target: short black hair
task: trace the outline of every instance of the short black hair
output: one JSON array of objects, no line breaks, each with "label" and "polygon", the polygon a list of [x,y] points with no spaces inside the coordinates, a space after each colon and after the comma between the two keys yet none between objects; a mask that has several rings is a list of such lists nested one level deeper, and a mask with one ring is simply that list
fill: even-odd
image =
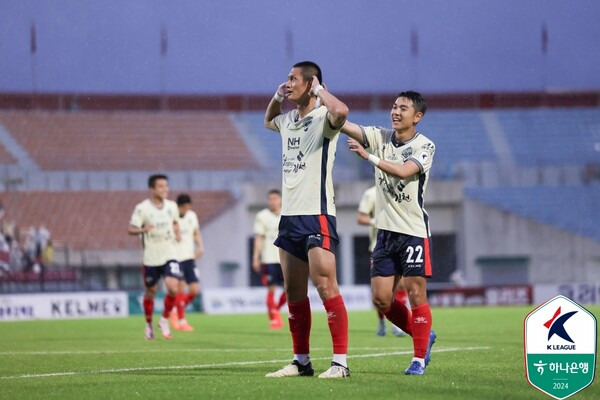
[{"label": "short black hair", "polygon": [[275,194],[280,196],[281,198],[281,191],[277,189],[272,189],[268,191],[267,195]]},{"label": "short black hair", "polygon": [[420,112],[424,115],[427,109],[427,105],[425,101],[420,93],[415,91],[405,91],[398,93],[397,98],[403,97],[408,99],[412,101],[414,107],[416,112]]},{"label": "short black hair", "polygon": [[304,61],[296,63],[292,66],[295,68],[302,68],[302,75],[305,81],[311,81],[314,75],[316,75],[319,82],[321,84],[323,83],[322,72],[319,66],[315,63],[311,61]]},{"label": "short black hair", "polygon": [[192,203],[191,198],[188,194],[184,193],[182,193],[177,196],[176,201],[177,205],[180,206],[187,204],[191,204]]},{"label": "short black hair", "polygon": [[153,174],[155,175],[151,175],[148,180],[148,187],[150,188],[154,188],[157,180],[161,180],[162,179],[168,181],[168,177],[166,175],[162,174]]}]

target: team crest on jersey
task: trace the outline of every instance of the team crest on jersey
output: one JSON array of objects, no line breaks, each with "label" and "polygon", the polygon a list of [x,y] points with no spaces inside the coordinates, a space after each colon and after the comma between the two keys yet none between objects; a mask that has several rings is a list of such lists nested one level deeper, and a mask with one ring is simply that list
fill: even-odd
[{"label": "team crest on jersey", "polygon": [[413,152],[413,151],[412,147],[409,147],[402,151],[402,160],[405,161],[412,156]]}]

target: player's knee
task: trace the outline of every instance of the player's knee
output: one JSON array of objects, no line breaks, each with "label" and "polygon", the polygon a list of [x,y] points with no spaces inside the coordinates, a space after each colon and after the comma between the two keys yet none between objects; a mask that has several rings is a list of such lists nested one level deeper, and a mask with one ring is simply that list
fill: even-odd
[{"label": "player's knee", "polygon": [[421,287],[413,287],[407,290],[409,301],[412,307],[416,307],[421,305],[427,302],[426,292],[425,290],[420,288]]},{"label": "player's knee", "polygon": [[339,289],[337,285],[327,280],[319,282],[315,285],[321,299],[324,301],[336,296],[339,295]]},{"label": "player's knee", "polygon": [[392,300],[391,297],[387,296],[380,296],[376,294],[375,293],[372,297],[372,302],[373,304],[379,311],[384,312],[388,311],[391,307]]}]

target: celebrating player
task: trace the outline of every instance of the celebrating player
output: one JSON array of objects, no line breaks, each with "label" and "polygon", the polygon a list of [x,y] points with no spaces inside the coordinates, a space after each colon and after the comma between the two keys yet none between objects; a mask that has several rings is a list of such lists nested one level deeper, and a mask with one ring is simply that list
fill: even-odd
[{"label": "celebrating player", "polygon": [[[371,255],[376,243],[377,229],[375,225],[376,191],[376,186],[372,186],[363,193],[358,209],[357,221],[360,225],[369,226],[369,252]],[[394,301],[398,301],[406,304],[408,295],[401,279],[400,279],[394,295]],[[385,317],[381,311],[377,308],[378,322],[378,328],[376,332],[377,336],[386,336]],[[392,333],[399,337],[406,336],[406,333],[402,330],[392,323]]]},{"label": "celebrating player", "polygon": [[283,325],[282,319],[279,310],[286,302],[285,290],[282,294],[276,304],[275,299],[275,292],[278,285],[282,287],[284,282],[279,257],[279,253],[277,247],[273,244],[277,237],[281,211],[281,191],[275,189],[268,191],[267,198],[267,203],[268,207],[260,211],[256,216],[254,226],[254,241],[252,262],[252,266],[255,272],[262,274],[262,283],[268,288],[266,302],[271,329],[281,329]]},{"label": "celebrating player", "polygon": [[[185,318],[185,309],[195,298],[199,294],[200,288],[199,281],[196,271],[196,265],[195,260],[200,259],[204,251],[204,247],[197,215],[191,208],[191,199],[189,195],[183,193],[178,195],[176,202],[178,207],[179,225],[181,239],[176,245],[177,260],[179,264],[182,275],[179,282],[176,298],[176,310],[171,311],[171,323],[174,329],[184,331],[193,331],[194,329]],[[186,283],[189,291],[185,293]]]},{"label": "celebrating player", "polygon": [[[427,105],[418,92],[408,91],[399,94],[392,107],[391,114],[392,129],[360,126],[347,121],[341,131],[349,136],[348,143],[350,149],[376,167],[377,205],[376,226],[378,230],[377,241],[371,257],[371,284],[374,304],[390,321],[412,336],[415,356],[404,374],[411,375],[423,375],[430,358],[430,351],[436,337],[435,332],[431,330],[432,318],[426,295],[426,278],[432,275],[430,250],[431,244],[428,216],[424,208],[424,197],[435,150],[434,143],[417,131],[416,126],[426,112]],[[403,276],[408,293],[412,312],[401,302],[393,301],[394,287]]]},{"label": "celebrating player", "polygon": [[175,299],[178,289],[178,281],[181,275],[175,252],[175,242],[179,240],[178,212],[176,203],[167,199],[169,191],[168,178],[164,175],[153,175],[149,177],[148,183],[150,198],[137,204],[131,217],[128,231],[129,235],[141,235],[143,250],[143,263],[142,270],[145,287],[143,306],[146,318],[145,339],[150,340],[154,339],[154,332],[152,324],[152,316],[154,305],[154,298],[158,289],[158,282],[162,276],[168,292],[164,299],[164,310],[158,324],[164,338],[168,339],[172,337],[167,317],[175,304]]},{"label": "celebrating player", "polygon": [[[294,356],[292,363],[275,372],[265,375],[269,377],[311,376],[315,373],[309,355],[309,342],[311,326],[311,308],[307,295],[309,275],[315,285],[326,310],[333,344],[333,359],[330,368],[318,377],[323,378],[344,378],[350,375],[346,360],[348,337],[348,320],[344,302],[340,294],[336,277],[336,261],[335,252],[338,241],[336,226],[333,184],[331,175],[339,131],[348,115],[348,107],[322,86],[322,74],[318,65],[308,61],[295,64],[289,74],[287,82],[281,84],[267,108],[264,121],[266,127],[281,134],[283,159],[282,208],[278,237],[275,244],[279,249],[289,310],[289,324],[292,337]],[[281,103],[286,98],[296,105],[295,109],[285,114],[281,112]],[[317,107],[317,98],[323,105]]]}]

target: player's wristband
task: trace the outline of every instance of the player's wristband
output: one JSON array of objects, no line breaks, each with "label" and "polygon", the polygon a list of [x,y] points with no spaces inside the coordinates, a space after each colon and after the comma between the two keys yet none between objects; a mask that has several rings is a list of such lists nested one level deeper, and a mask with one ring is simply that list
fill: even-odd
[{"label": "player's wristband", "polygon": [[380,158],[372,154],[371,153],[368,157],[367,161],[373,165],[377,167],[378,166],[380,162]]},{"label": "player's wristband", "polygon": [[273,97],[274,100],[280,103],[282,103],[284,99],[284,96],[282,96],[277,92],[276,92]]},{"label": "player's wristband", "polygon": [[370,219],[370,224],[371,226],[375,226],[375,219],[373,218]]},{"label": "player's wristband", "polygon": [[315,97],[317,97],[319,92],[323,89],[325,88],[321,85],[320,85],[316,86],[316,87],[312,89],[312,92]]}]

